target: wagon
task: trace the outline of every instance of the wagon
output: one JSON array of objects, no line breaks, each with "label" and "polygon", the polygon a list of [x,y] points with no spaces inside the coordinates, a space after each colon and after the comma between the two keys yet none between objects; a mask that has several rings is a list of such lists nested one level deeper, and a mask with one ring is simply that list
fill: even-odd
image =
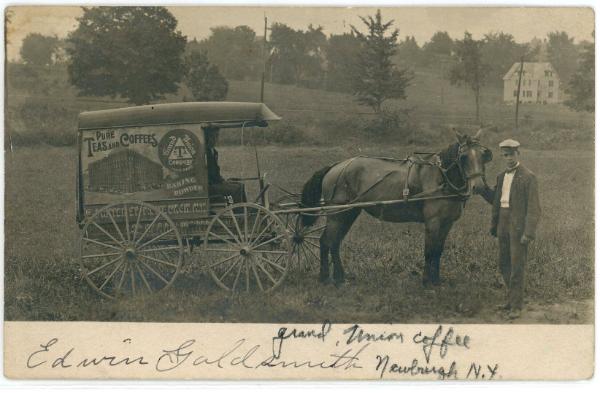
[{"label": "wagon", "polygon": [[224,198],[214,200],[209,193],[205,139],[205,130],[212,128],[241,130],[241,136],[248,127],[264,127],[280,118],[263,103],[207,102],[152,105],[80,113],[78,130],[77,219],[79,226],[79,260],[82,278],[99,294],[111,299],[150,294],[163,290],[172,285],[187,263],[197,263],[222,288],[228,291],[254,291],[269,292],[281,285],[294,262],[310,265],[317,256],[319,225],[305,233],[298,224],[299,208],[298,194],[287,192],[284,198],[273,204],[269,200],[269,184],[261,173],[256,154],[257,176],[235,179],[240,182],[256,182],[258,193],[246,202],[236,203]]}]

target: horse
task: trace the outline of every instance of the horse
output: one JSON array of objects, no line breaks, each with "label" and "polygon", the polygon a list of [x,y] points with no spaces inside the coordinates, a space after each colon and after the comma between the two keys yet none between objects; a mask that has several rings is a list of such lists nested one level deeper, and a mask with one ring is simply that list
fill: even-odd
[{"label": "horse", "polygon": [[[344,271],[340,255],[340,248],[343,240],[362,210],[374,217],[387,222],[414,222],[423,223],[425,228],[425,259],[422,282],[425,287],[440,286],[440,259],[446,239],[454,222],[461,216],[466,200],[473,194],[484,194],[488,189],[485,179],[485,163],[492,161],[492,151],[479,143],[482,128],[473,137],[456,132],[456,141],[438,153],[431,153],[425,157],[416,154],[402,160],[396,159],[359,156],[342,161],[318,170],[302,187],[301,207],[341,206],[326,216],[326,225],[319,242],[320,252],[320,282],[330,282],[329,254],[333,262],[333,280],[336,286],[344,282]],[[304,229],[314,225],[319,215],[301,214],[300,221]],[[367,202],[391,201],[389,204]]]}]

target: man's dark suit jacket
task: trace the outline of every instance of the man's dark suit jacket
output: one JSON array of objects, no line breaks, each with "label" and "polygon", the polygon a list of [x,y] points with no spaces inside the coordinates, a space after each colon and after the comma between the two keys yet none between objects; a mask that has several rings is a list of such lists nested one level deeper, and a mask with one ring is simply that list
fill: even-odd
[{"label": "man's dark suit jacket", "polygon": [[[511,231],[520,238],[524,234],[529,238],[534,239],[537,225],[541,214],[538,192],[537,180],[534,174],[521,164],[516,169],[511,186],[509,202],[511,213]],[[489,190],[484,196],[485,199],[492,203],[492,223],[491,230],[493,234],[497,233],[500,209],[500,202],[505,172],[498,174],[495,191]]]}]

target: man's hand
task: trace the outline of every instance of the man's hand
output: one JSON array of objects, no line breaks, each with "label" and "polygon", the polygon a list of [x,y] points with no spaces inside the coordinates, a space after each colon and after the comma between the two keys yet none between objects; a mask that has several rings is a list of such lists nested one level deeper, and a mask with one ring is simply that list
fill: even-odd
[{"label": "man's hand", "polygon": [[534,240],[534,239],[524,234],[520,240],[521,244],[526,245]]}]

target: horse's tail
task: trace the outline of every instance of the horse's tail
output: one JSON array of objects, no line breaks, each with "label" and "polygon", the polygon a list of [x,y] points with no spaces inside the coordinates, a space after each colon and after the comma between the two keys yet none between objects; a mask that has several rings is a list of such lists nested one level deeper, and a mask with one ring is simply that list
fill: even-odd
[{"label": "horse's tail", "polygon": [[[322,182],[325,176],[335,164],[323,168],[314,173],[310,179],[303,186],[301,198],[301,207],[305,208],[316,207],[318,206],[321,198],[322,190]],[[311,227],[317,220],[318,216],[314,214],[301,214],[301,222],[304,227]]]}]

